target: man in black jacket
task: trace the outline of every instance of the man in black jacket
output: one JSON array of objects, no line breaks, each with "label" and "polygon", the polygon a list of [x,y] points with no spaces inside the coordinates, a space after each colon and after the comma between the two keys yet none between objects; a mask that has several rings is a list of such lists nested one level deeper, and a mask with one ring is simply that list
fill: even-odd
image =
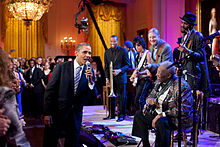
[{"label": "man in black jacket", "polygon": [[[105,71],[106,83],[109,84],[110,76],[109,70],[111,69],[109,67],[111,60],[113,64],[113,73],[114,77],[113,78],[114,92],[117,92],[119,100],[119,107],[118,122],[123,121],[125,116],[126,103],[127,99],[126,92],[127,74],[126,72],[128,69],[130,65],[129,59],[128,57],[128,53],[126,49],[122,47],[118,46],[118,38],[116,35],[112,35],[110,39],[111,48],[105,51],[104,59],[105,65]],[[116,99],[114,98],[108,98],[111,99],[109,103],[110,105],[110,109],[109,116],[106,118],[103,119],[111,119],[115,118],[115,113]]]},{"label": "man in black jacket", "polygon": [[[81,129],[82,115],[83,105],[86,103],[88,94],[94,89],[94,84],[92,76],[91,68],[87,68],[85,65],[91,57],[91,46],[86,43],[80,43],[76,48],[76,60],[72,61],[65,62],[58,64],[54,70],[46,89],[45,94],[45,114],[44,121],[46,125],[51,126],[56,129],[56,132],[60,133],[62,132],[65,138],[64,147],[79,147],[80,127]],[[56,144],[59,136],[55,136],[54,141],[52,138],[53,144],[57,145]]]},{"label": "man in black jacket", "polygon": [[210,87],[209,76],[207,66],[207,62],[205,52],[203,45],[203,35],[199,32],[194,29],[194,26],[198,24],[194,23],[196,22],[196,15],[192,13],[188,12],[182,17],[179,18],[183,21],[181,21],[181,31],[183,34],[181,44],[179,48],[179,54],[175,54],[181,58],[186,57],[186,58],[183,63],[183,70],[196,76],[196,80],[193,76],[185,75],[185,79],[189,84],[191,88],[192,89],[199,90],[203,92],[204,93],[203,110],[203,117],[205,121],[206,115],[206,109],[207,97],[209,96],[210,92]]},{"label": "man in black jacket", "polygon": [[32,59],[31,58],[28,62],[30,68],[27,72],[25,78],[25,79],[27,83],[27,87],[30,93],[31,97],[28,97],[28,99],[29,103],[26,105],[30,105],[30,107],[28,106],[30,108],[31,112],[31,116],[37,118],[38,120],[43,113],[43,106],[44,88],[42,82],[43,75],[43,71],[39,68],[36,67],[36,64],[34,60]]}]

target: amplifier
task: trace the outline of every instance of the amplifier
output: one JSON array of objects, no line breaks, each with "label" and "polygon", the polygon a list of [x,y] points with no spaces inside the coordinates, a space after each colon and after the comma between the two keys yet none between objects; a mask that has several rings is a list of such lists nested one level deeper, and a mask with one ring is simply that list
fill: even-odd
[{"label": "amplifier", "polygon": [[207,130],[217,133],[220,135],[220,97],[216,97],[218,98],[209,98],[208,101],[208,110],[207,110],[208,112],[207,121],[208,119],[207,124]]}]

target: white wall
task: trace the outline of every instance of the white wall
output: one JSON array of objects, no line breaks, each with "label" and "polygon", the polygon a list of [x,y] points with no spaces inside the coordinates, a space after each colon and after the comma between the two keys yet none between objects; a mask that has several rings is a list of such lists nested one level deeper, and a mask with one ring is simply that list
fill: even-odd
[{"label": "white wall", "polygon": [[153,3],[153,27],[155,27],[160,31],[161,37],[162,38],[170,44],[172,48],[175,48],[177,46],[176,41],[177,43],[177,38],[181,36],[180,27],[181,23],[180,16],[182,17],[185,13],[185,0],[154,0]]}]

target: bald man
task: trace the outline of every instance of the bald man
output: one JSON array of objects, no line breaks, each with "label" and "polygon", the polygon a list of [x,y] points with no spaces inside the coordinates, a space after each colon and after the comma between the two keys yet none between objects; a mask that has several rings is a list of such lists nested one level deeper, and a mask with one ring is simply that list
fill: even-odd
[{"label": "bald man", "polygon": [[[148,129],[156,128],[156,146],[163,147],[170,147],[171,133],[171,129],[177,129],[178,123],[177,119],[178,111],[178,105],[177,101],[178,97],[178,79],[175,73],[175,66],[168,69],[166,68],[172,64],[172,63],[168,61],[164,61],[166,62],[161,63],[156,73],[157,79],[155,86],[151,93],[146,100],[146,105],[142,111],[137,111],[134,117],[132,135],[142,138],[144,147],[150,147],[148,136]],[[190,87],[186,81],[182,79],[181,89],[182,91],[182,129],[190,129],[192,126],[192,119],[190,116],[192,109],[193,100]]]}]

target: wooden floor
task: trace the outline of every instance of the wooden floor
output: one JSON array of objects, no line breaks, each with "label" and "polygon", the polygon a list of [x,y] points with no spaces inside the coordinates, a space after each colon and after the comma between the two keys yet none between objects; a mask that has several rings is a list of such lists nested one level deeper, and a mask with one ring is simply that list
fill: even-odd
[{"label": "wooden floor", "polygon": [[[124,134],[131,136],[131,133],[133,121],[133,116],[127,116],[124,121],[120,122],[116,122],[116,119],[108,120],[103,120],[104,117],[106,117],[106,110],[104,110],[102,105],[97,105],[99,106],[86,106],[84,107],[83,118],[83,125],[88,126],[94,124],[99,124],[107,126],[109,129],[115,132],[121,132]],[[217,136],[219,134],[215,134],[209,131],[200,131],[198,146],[201,147],[220,147],[220,138],[218,137]],[[155,134],[150,132],[149,136],[150,144],[153,145],[155,138]],[[109,142],[105,142],[104,140],[101,140],[105,146],[115,146]],[[138,146],[136,145],[122,145],[125,146],[130,146],[128,147]],[[98,135],[97,138],[100,139],[104,135]],[[136,137],[135,137],[138,143],[140,140],[140,138]],[[177,142],[176,144],[175,142],[174,146],[178,146]],[[211,136],[215,136],[217,137],[209,137]]]},{"label": "wooden floor", "polygon": [[[126,135],[131,136],[131,133],[133,121],[133,116],[126,116],[125,120],[121,122],[116,122],[116,119],[110,120],[103,120],[104,117],[106,117],[106,111],[104,110],[102,105],[97,105],[99,106],[85,106],[83,111],[83,123],[81,123],[85,126],[90,126],[94,124],[98,124],[107,126],[111,131],[117,132],[121,132]],[[43,139],[44,125],[42,120],[28,119],[26,119],[27,124],[25,128],[24,128],[27,138],[30,142],[32,147],[42,147],[43,143]],[[209,131],[200,131],[198,146],[199,147],[220,147],[220,140],[219,136],[217,139],[217,134],[215,134]],[[97,139],[105,145],[105,146],[110,147],[114,147],[114,145],[109,142],[102,139],[102,137],[105,135],[101,134],[100,135],[96,135]],[[155,135],[156,134],[149,132],[149,136],[150,144],[153,145],[155,139]],[[135,147],[138,145],[122,145],[121,146]],[[140,140],[140,138],[135,137],[137,142],[137,144]],[[173,146],[178,146],[176,142]],[[215,137],[210,137],[210,136],[214,136]]]}]

